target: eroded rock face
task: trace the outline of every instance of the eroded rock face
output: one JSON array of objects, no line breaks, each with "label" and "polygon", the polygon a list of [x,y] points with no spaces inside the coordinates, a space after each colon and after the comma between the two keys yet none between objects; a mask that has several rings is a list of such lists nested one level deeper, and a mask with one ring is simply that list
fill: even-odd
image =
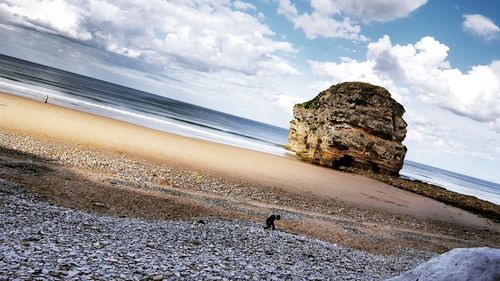
[{"label": "eroded rock face", "polygon": [[372,170],[376,172],[397,175],[402,167],[407,149],[402,143],[406,135],[406,123],[402,118],[405,111],[402,105],[395,101],[387,90],[381,87],[362,82],[347,82],[332,86],[310,101],[295,105],[293,110],[294,118],[290,124],[288,143],[286,148],[297,153],[301,158],[323,165],[337,168],[348,167],[353,167]]}]

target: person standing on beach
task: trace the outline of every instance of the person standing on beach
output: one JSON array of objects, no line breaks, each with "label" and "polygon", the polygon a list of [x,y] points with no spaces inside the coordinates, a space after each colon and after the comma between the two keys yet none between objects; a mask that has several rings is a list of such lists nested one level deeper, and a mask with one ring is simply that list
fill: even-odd
[{"label": "person standing on beach", "polygon": [[275,230],[275,220],[279,220],[281,219],[280,215],[274,215],[274,214],[270,216],[266,219],[266,226],[263,228],[266,229],[272,228],[272,230]]}]

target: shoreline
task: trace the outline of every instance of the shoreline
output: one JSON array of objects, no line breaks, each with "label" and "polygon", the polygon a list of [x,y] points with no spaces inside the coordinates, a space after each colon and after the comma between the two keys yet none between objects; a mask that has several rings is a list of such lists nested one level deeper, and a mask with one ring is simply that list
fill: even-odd
[{"label": "shoreline", "polygon": [[466,211],[469,211],[490,219],[497,223],[500,223],[500,206],[494,203],[480,199],[474,196],[459,193],[434,184],[429,183],[418,180],[404,178],[400,176],[396,177],[388,175],[376,174],[369,171],[362,171],[351,169],[347,172],[352,172],[363,175],[368,177],[391,185],[392,186],[418,194],[459,208]]},{"label": "shoreline", "polygon": [[310,164],[302,161],[205,141],[165,133],[106,118],[10,95],[0,94],[0,103],[5,104],[0,111],[0,128],[44,139],[87,145],[114,152],[129,154],[189,169],[212,173],[227,178],[278,188],[298,194],[311,193],[321,198],[336,199],[358,208],[367,208],[397,214],[411,215],[424,218],[468,224],[486,226],[487,224],[477,216],[447,205],[360,175],[350,174]]},{"label": "shoreline", "polygon": [[16,184],[24,190],[55,205],[106,215],[165,220],[188,220],[203,217],[238,219],[260,223],[269,213],[281,213],[285,219],[279,226],[286,231],[361,250],[377,253],[395,253],[402,247],[438,253],[456,247],[499,246],[500,227],[498,223],[436,201],[365,177],[316,166],[302,161],[173,135],[26,99],[0,94],[0,117],[0,178]]},{"label": "shoreline", "polygon": [[232,180],[208,173],[184,169],[120,153],[115,153],[86,146],[46,141],[0,130],[0,144],[8,143],[11,148],[0,147],[0,178],[15,184],[38,199],[59,206],[114,217],[127,217],[150,220],[172,220],[191,221],[201,219],[241,220],[262,223],[263,219],[271,213],[280,213],[284,219],[277,226],[284,231],[317,239],[372,253],[387,254],[396,254],[403,248],[438,253],[457,247],[476,247],[480,246],[499,247],[500,228],[495,222],[488,222],[486,227],[425,219],[401,214],[392,214],[375,210],[357,208],[335,200],[322,198],[310,193],[299,194],[268,186],[263,186]]},{"label": "shoreline", "polygon": [[[500,222],[500,205],[486,199],[481,198],[474,194],[465,194],[443,186],[417,178],[412,178],[401,174],[397,177],[393,176],[389,178],[382,175],[374,174],[368,171],[350,168],[341,171],[350,173],[357,174],[385,183],[392,186],[434,199],[439,201],[480,215],[492,219],[497,222]],[[286,149],[286,144],[282,145],[275,143],[270,143],[275,147],[279,147],[284,151],[277,153],[266,150],[261,150],[254,147],[245,147],[240,144],[224,142],[198,136],[187,135],[180,133],[166,131],[149,126],[146,123],[134,122],[120,118],[116,119],[110,116],[89,111],[80,111],[75,108],[62,106],[56,104],[56,106],[113,120],[165,133],[177,136],[220,144],[267,154],[288,158],[302,160],[300,157],[293,152]],[[0,94],[5,94],[37,101],[41,100],[22,96],[19,96],[14,93],[0,92]]]}]

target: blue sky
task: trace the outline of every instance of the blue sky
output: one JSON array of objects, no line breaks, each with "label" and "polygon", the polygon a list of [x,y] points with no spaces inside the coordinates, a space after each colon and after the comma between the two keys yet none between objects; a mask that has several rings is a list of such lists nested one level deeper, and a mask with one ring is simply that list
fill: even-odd
[{"label": "blue sky", "polygon": [[310,99],[332,84],[347,81],[365,81],[386,87],[406,108],[408,159],[500,183],[500,5],[500,0],[455,1],[435,0],[262,0],[251,1],[209,0],[0,0],[0,53],[17,57],[181,100],[286,128],[292,117],[291,111],[293,104]]}]

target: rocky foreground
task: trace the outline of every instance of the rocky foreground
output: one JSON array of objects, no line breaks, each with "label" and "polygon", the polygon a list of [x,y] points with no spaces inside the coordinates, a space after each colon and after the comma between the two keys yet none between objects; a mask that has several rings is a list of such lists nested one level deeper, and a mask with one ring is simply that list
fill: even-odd
[{"label": "rocky foreground", "polygon": [[[396,276],[441,252],[458,247],[499,247],[498,232],[493,227],[482,229],[450,223],[436,222],[371,210],[361,210],[333,200],[321,200],[307,194],[292,194],[279,189],[226,179],[198,171],[185,170],[169,164],[159,163],[84,146],[50,142],[6,132],[0,132],[0,280],[202,280],[219,279],[242,280],[308,280],[381,280]],[[282,214],[278,232],[264,231],[260,223],[270,212]]]},{"label": "rocky foreground", "polygon": [[207,219],[203,221],[168,221],[148,220],[95,215],[52,205],[33,197],[7,181],[0,180],[0,269],[0,280],[96,280],[230,280],[381,280],[395,276],[430,258],[432,254],[411,250],[402,251],[398,256],[377,255],[346,248],[282,231],[265,231],[261,225],[252,222]]}]

